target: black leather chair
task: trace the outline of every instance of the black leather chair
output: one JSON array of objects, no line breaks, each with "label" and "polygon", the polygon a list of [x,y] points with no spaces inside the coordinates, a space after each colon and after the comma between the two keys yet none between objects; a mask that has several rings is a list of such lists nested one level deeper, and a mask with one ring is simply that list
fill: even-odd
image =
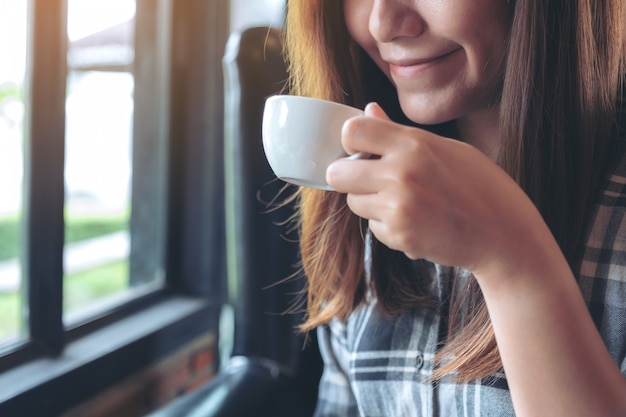
[{"label": "black leather chair", "polygon": [[223,60],[225,77],[225,160],[228,273],[228,302],[234,312],[234,330],[232,351],[227,362],[207,385],[177,400],[169,406],[152,414],[152,417],[192,416],[197,417],[306,417],[312,415],[317,395],[317,386],[321,372],[321,362],[314,335],[310,334],[308,342],[294,329],[302,321],[302,313],[287,312],[292,309],[295,298],[304,289],[304,278],[300,275],[279,283],[297,272],[298,249],[296,232],[289,233],[283,223],[294,212],[291,204],[277,208],[267,204],[277,196],[288,196],[293,190],[285,189],[285,184],[275,178],[264,156],[261,134],[262,111],[266,97],[284,91],[287,74],[282,56],[281,33],[277,28],[255,27],[231,34]]}]

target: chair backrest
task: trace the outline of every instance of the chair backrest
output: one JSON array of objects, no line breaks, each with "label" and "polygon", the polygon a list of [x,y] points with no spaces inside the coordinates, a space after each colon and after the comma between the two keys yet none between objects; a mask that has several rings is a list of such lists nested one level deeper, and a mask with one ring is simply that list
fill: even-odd
[{"label": "chair backrest", "polygon": [[270,359],[279,365],[287,374],[298,375],[303,374],[314,383],[312,395],[316,395],[317,380],[321,367],[315,339],[305,347],[305,337],[297,334],[295,328],[302,320],[302,313],[285,313],[292,308],[296,295],[304,290],[304,277],[300,276],[278,283],[298,272],[299,252],[296,232],[289,232],[284,222],[293,215],[293,205],[285,205],[277,208],[267,204],[283,191],[283,196],[291,195],[293,189],[284,190],[286,184],[276,179],[266,160],[263,149],[261,131],[263,107],[267,97],[284,91],[287,79],[287,73],[282,53],[282,36],[280,28],[255,27],[231,34],[223,60],[225,79],[225,169],[227,263],[229,300],[234,309],[234,329],[233,356],[250,356]]},{"label": "chair backrest", "polygon": [[[297,333],[294,328],[302,321],[302,313],[285,313],[292,308],[295,295],[303,290],[305,281],[302,276],[280,283],[298,270],[299,252],[296,232],[287,233],[283,222],[293,214],[294,205],[284,205],[272,211],[266,204],[282,191],[285,185],[275,178],[264,156],[261,133],[263,108],[266,98],[283,90],[287,77],[282,55],[281,30],[264,27],[253,27],[230,35],[223,61],[225,80],[225,197],[228,266],[228,304],[232,307],[234,315],[234,332],[230,360],[223,364],[217,375],[202,387],[154,413],[149,417],[234,417],[270,416],[275,417],[310,417],[314,412],[322,366],[314,334],[305,348],[305,336]],[[219,334],[220,339],[227,339],[229,335]]]}]

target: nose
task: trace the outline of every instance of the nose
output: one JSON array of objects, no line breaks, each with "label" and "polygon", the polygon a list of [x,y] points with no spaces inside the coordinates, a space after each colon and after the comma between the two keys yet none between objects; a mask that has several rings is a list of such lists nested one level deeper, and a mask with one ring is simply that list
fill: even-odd
[{"label": "nose", "polygon": [[379,42],[383,43],[390,42],[396,39],[406,37],[413,37],[417,36],[423,32],[426,26],[424,21],[413,4],[413,0],[374,0],[370,13],[369,24],[369,30],[372,36]]}]

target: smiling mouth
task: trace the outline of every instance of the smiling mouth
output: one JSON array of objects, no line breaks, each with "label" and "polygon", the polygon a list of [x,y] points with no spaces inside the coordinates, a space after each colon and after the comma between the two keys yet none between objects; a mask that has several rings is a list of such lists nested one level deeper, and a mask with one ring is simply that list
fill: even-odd
[{"label": "smiling mouth", "polygon": [[400,62],[395,63],[390,61],[389,64],[390,71],[394,76],[402,78],[409,76],[413,76],[417,73],[425,70],[440,63],[460,50],[462,48],[457,48],[445,54],[432,58],[414,61]]}]

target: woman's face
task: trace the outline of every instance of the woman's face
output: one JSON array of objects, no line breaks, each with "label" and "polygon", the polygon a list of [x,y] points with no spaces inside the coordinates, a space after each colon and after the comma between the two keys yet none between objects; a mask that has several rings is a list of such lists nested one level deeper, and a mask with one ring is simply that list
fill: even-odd
[{"label": "woman's face", "polygon": [[409,118],[418,123],[432,124],[469,117],[480,112],[492,110],[499,98],[508,29],[507,0],[344,0],[344,8],[348,30],[354,39],[369,55],[391,80],[396,87],[402,108]]}]

